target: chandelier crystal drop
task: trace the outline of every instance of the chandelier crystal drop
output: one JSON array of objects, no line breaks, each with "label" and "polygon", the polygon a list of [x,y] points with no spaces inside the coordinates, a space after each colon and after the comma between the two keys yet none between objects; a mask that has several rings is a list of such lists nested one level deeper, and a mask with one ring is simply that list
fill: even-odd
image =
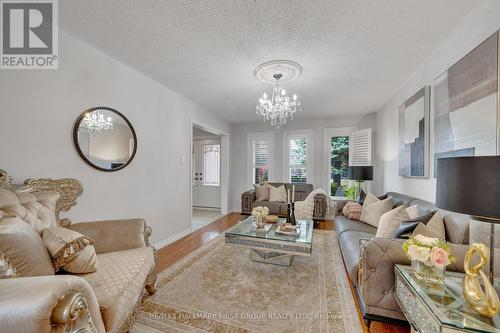
[{"label": "chandelier crystal drop", "polygon": [[104,118],[104,116],[101,112],[97,111],[87,112],[79,125],[84,128],[91,135],[95,135],[100,133],[104,130],[113,130],[113,122],[111,117]]},{"label": "chandelier crystal drop", "polygon": [[286,90],[281,87],[282,83],[293,81],[299,77],[302,73],[302,66],[294,61],[286,60],[273,60],[260,65],[254,70],[254,74],[257,79],[265,83],[272,84],[274,89],[269,97],[265,91],[258,101],[256,108],[256,112],[257,116],[262,117],[266,123],[268,120],[272,126],[281,127],[285,125],[289,119],[292,121],[295,113],[301,111],[301,103],[297,95],[288,95]]}]

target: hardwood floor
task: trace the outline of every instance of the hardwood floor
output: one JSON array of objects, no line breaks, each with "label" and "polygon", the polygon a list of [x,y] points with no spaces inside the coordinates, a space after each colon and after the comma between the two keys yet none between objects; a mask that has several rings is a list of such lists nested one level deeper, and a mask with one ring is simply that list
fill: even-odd
[{"label": "hardwood floor", "polygon": [[[238,213],[231,213],[206,226],[199,229],[187,236],[159,250],[158,253],[159,261],[158,259],[157,271],[160,272],[167,268],[197,248],[220,235],[227,229],[245,219],[247,217]],[[406,333],[411,332],[409,328],[377,322],[372,322],[369,329],[363,325],[364,332],[377,333]],[[315,223],[315,228],[323,230],[334,230],[334,221],[320,221]],[[361,322],[365,323],[361,317],[358,304],[356,303]],[[353,290],[351,285],[351,292]]]}]

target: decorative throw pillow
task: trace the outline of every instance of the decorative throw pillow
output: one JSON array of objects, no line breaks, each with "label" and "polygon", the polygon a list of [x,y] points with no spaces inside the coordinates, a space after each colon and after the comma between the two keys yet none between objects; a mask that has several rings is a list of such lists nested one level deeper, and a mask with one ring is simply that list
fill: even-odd
[{"label": "decorative throw pillow", "polygon": [[359,194],[357,199],[356,200],[357,203],[361,205],[363,204],[366,197],[366,193],[361,189],[360,193]]},{"label": "decorative throw pillow", "polygon": [[343,215],[344,215],[350,219],[355,220],[359,220],[361,214],[362,206],[359,204],[355,202],[347,202],[343,208]]},{"label": "decorative throw pillow", "polygon": [[[397,230],[396,234],[396,238],[408,238],[412,235],[419,224],[427,225],[436,215],[437,211],[432,211],[428,213],[421,216],[415,217],[410,216],[410,218],[401,222]],[[444,223],[443,225],[443,236],[444,234]],[[438,233],[441,234],[438,227]],[[438,224],[438,221],[434,222]]]},{"label": "decorative throw pillow", "polygon": [[60,197],[60,193],[56,191],[42,191],[31,193],[15,193],[4,189],[0,189],[0,215],[10,214],[14,214],[18,216],[24,221],[29,224],[41,235],[42,230],[48,227],[57,226],[55,211],[56,204]]},{"label": "decorative throw pillow", "polygon": [[41,238],[32,227],[17,216],[7,216],[0,220],[0,251],[3,255],[4,261],[7,262],[11,269],[16,272],[19,277],[39,276],[54,275],[55,271],[49,254]]},{"label": "decorative throw pillow", "polygon": [[430,228],[429,226],[422,223],[418,223],[412,234],[413,237],[419,234],[423,235],[424,236],[434,238],[443,239],[441,235],[434,229]]},{"label": "decorative throw pillow", "polygon": [[56,270],[63,269],[68,272],[75,273],[90,273],[96,271],[97,267],[97,259],[93,240],[75,231],[60,227],[53,227],[44,229],[43,234],[43,240],[52,258],[52,261]]},{"label": "decorative throw pillow", "polygon": [[282,202],[287,202],[287,193],[284,185],[278,186],[280,187],[275,187],[271,185],[269,185],[270,194],[269,197],[269,201]]},{"label": "decorative throw pillow", "polygon": [[255,184],[254,186],[256,193],[256,201],[269,201],[270,197],[270,189],[271,185],[264,183],[263,185],[259,185]]},{"label": "decorative throw pillow", "polygon": [[376,234],[376,238],[387,238],[391,239],[395,238],[396,233],[402,220],[409,219],[409,215],[406,208],[403,206],[399,206],[383,214],[380,218],[380,220]]},{"label": "decorative throw pillow", "polygon": [[371,225],[375,227],[378,227],[380,221],[380,217],[385,213],[391,210],[393,206],[392,197],[389,197],[383,200],[380,200],[371,193],[369,193],[365,199],[361,212],[360,221]]}]

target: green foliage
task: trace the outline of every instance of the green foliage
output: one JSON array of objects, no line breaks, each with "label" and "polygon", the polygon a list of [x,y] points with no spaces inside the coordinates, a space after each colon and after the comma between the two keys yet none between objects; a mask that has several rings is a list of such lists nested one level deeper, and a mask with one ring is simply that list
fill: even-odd
[{"label": "green foliage", "polygon": [[331,141],[330,155],[331,159],[331,172],[336,175],[340,174],[342,178],[347,178],[347,172],[349,157],[349,136],[341,136],[339,137],[333,137]]},{"label": "green foliage", "polygon": [[354,200],[355,198],[356,189],[355,186],[344,185],[342,186],[344,189],[344,195],[346,198]]},{"label": "green foliage", "polygon": [[336,195],[337,190],[340,186],[339,184],[335,182],[331,182],[330,185],[331,187],[330,192],[332,196]]}]

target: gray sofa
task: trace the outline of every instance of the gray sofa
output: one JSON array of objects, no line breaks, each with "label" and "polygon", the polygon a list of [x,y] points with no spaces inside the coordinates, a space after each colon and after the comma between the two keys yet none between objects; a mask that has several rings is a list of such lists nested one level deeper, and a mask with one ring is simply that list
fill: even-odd
[{"label": "gray sofa", "polygon": [[[342,255],[347,272],[356,293],[360,307],[367,322],[371,320],[390,322],[406,321],[394,297],[394,265],[399,264],[409,265],[410,261],[402,250],[403,239],[387,239],[375,237],[377,228],[359,221],[351,220],[341,214],[343,203],[338,203],[335,221],[335,228]],[[461,214],[439,210],[444,220],[447,241],[451,243],[452,253],[456,258],[455,263],[448,266],[447,270],[463,272],[463,259],[468,248],[469,238],[469,216]],[[393,198],[394,203],[402,202],[405,206],[418,205],[422,214],[437,209],[432,203],[398,193],[391,192],[386,193]]]},{"label": "gray sofa", "polygon": [[[257,206],[264,206],[269,208],[270,214],[282,216],[286,216],[287,212],[287,202],[261,201],[256,201],[255,189],[244,192],[241,196],[241,207],[243,214],[251,214],[253,208]],[[280,183],[268,183],[271,185],[276,187],[284,185],[286,189],[292,191],[292,186],[295,185],[295,201],[302,201],[306,199],[309,194],[313,191],[313,184],[302,184]],[[313,218],[319,220],[325,218],[327,207],[327,199],[325,195],[319,194],[314,197],[314,207]]]}]

